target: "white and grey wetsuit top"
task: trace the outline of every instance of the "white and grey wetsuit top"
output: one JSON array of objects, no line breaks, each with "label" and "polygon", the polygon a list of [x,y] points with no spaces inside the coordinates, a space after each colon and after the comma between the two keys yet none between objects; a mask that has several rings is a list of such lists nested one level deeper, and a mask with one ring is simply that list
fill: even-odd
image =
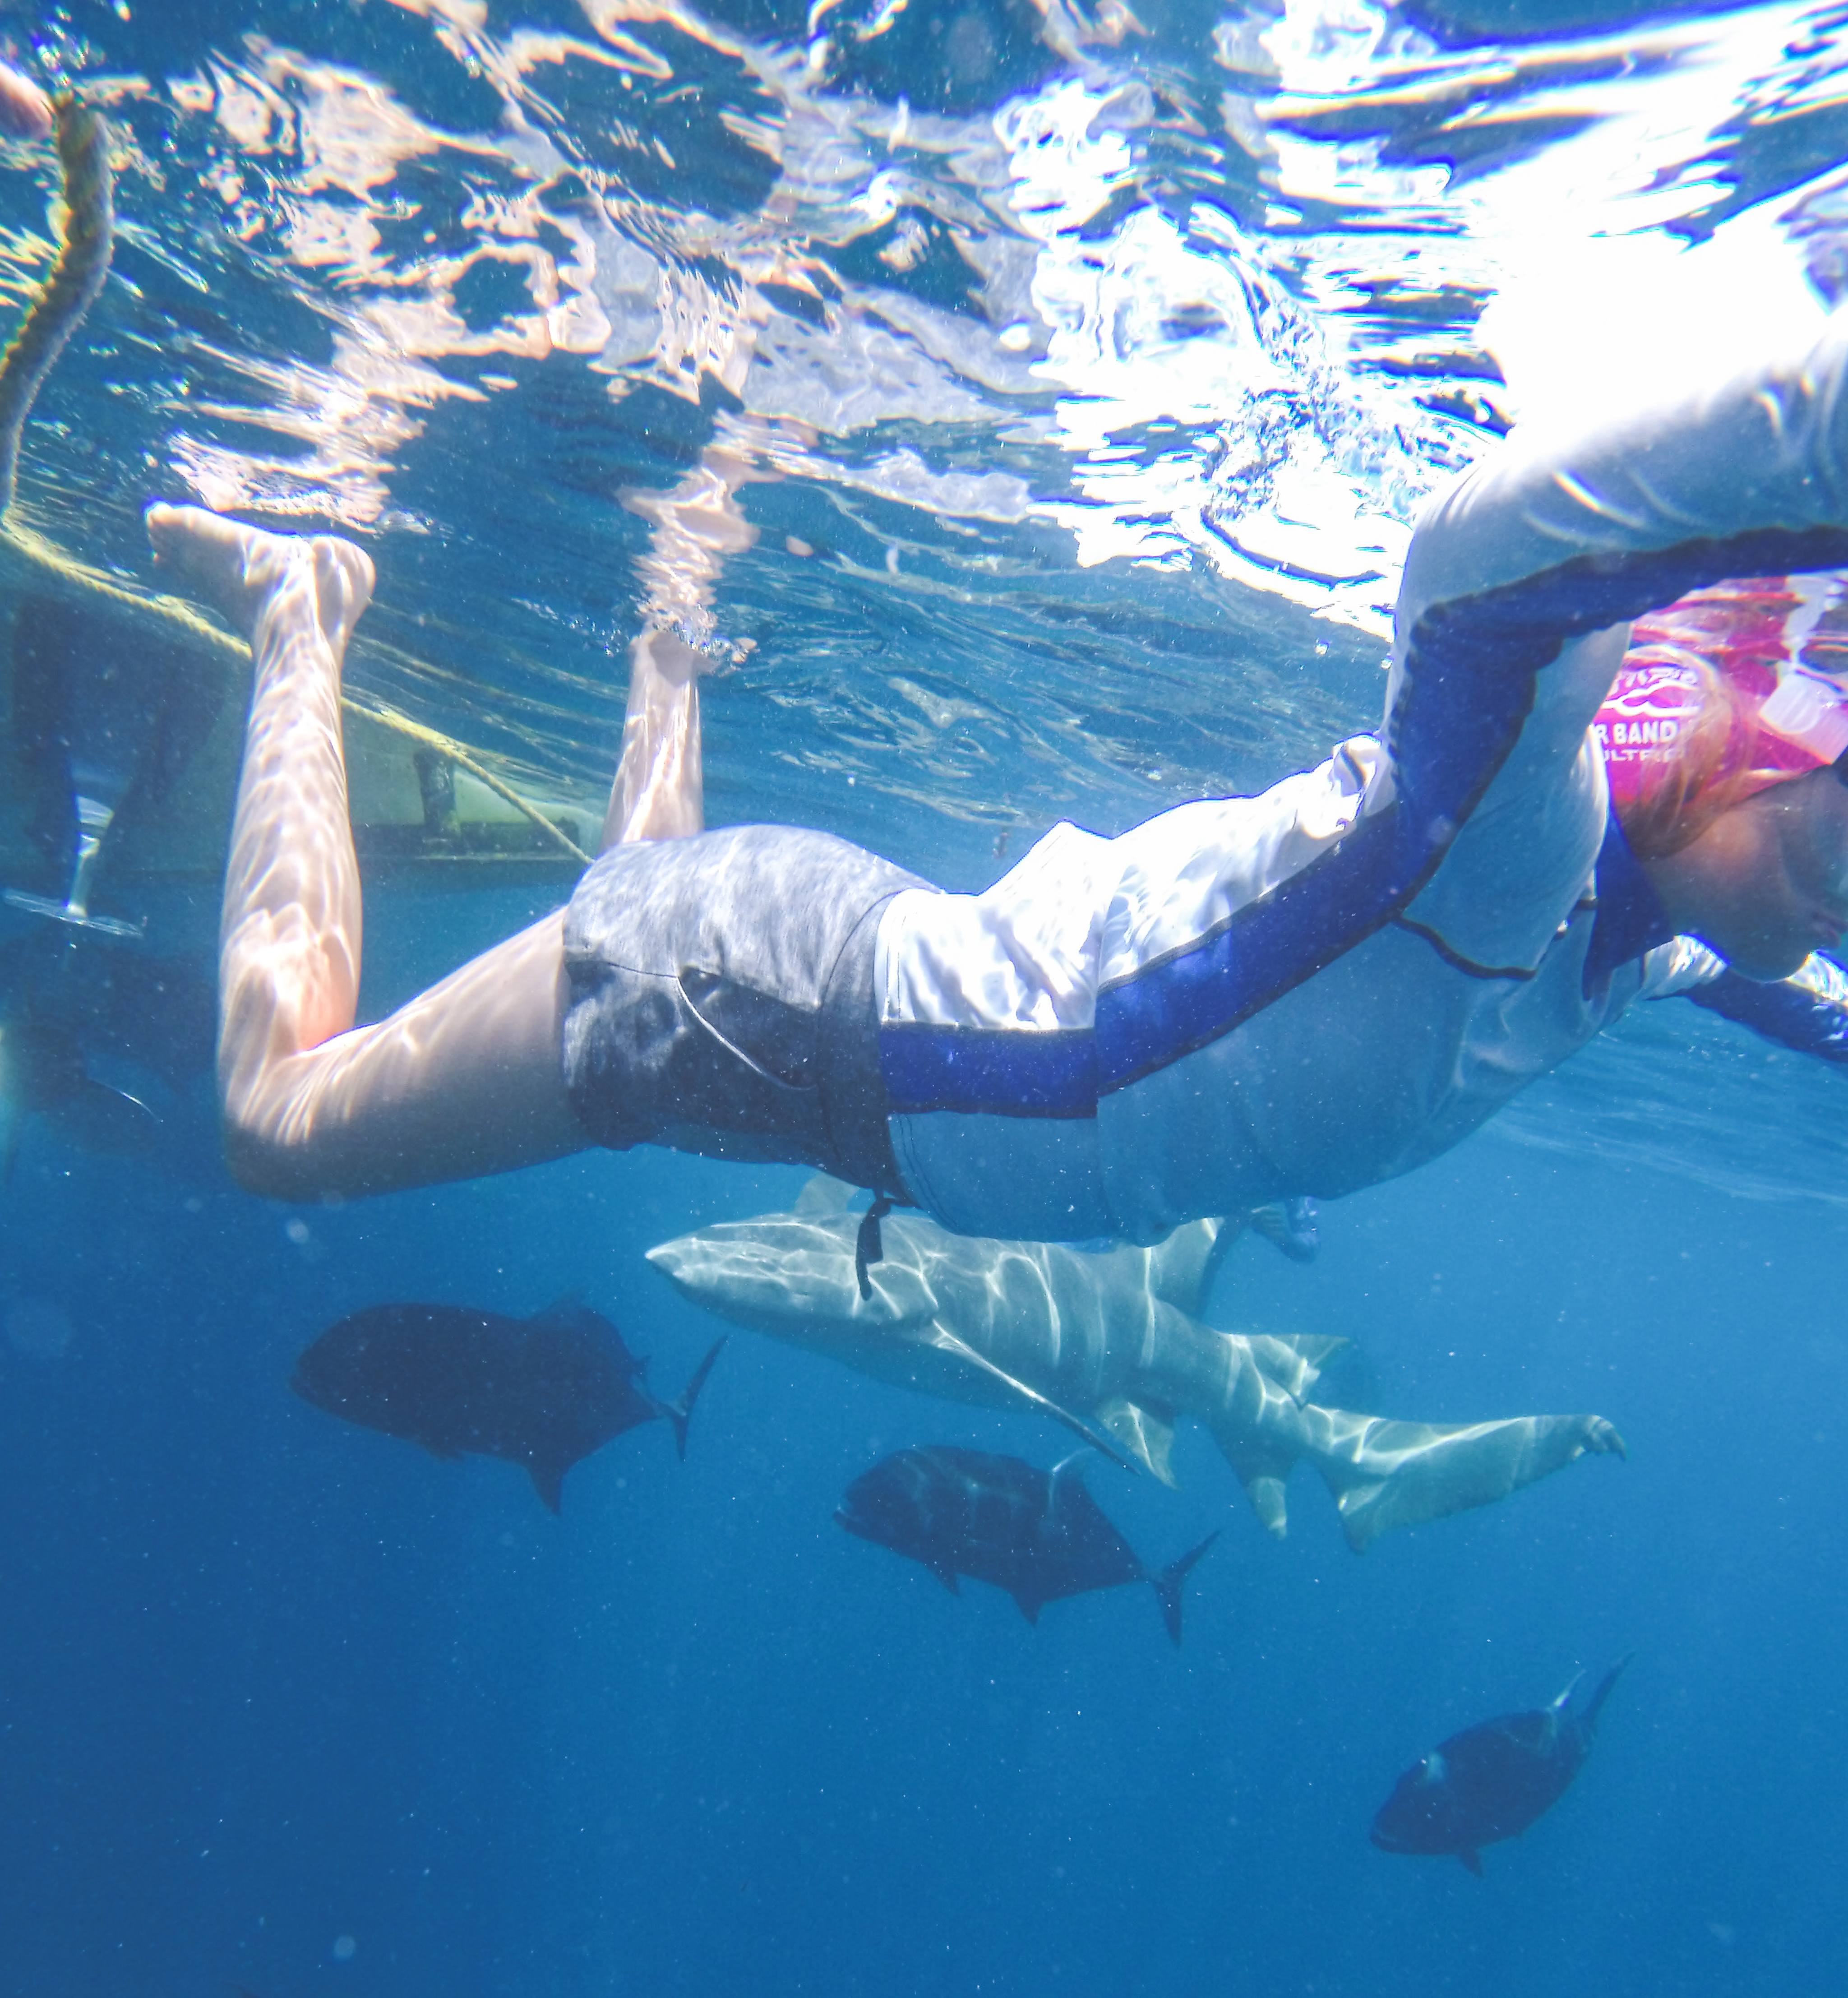
[{"label": "white and grey wetsuit top", "polygon": [[1848,1055],[1848,982],[1820,959],[1785,987],[1749,987],[1699,946],[1674,938],[1615,824],[1592,722],[1627,645],[1630,618],[1718,579],[1848,566],[1848,319],[1838,315],[1812,354],[1758,369],[1703,397],[1631,417],[1568,442],[1511,437],[1426,510],[1413,538],[1399,596],[1383,728],[1256,797],[1188,803],[1111,840],[1061,824],[984,894],[900,893],[882,918],[874,975],[895,1159],[914,1199],[952,1229],[1010,1237],[1159,1239],[1179,1222],[1301,1194],[1332,1198],[1405,1171],[1450,1147],[1642,997],[1684,990],[1765,1031],[1838,1059]]}]

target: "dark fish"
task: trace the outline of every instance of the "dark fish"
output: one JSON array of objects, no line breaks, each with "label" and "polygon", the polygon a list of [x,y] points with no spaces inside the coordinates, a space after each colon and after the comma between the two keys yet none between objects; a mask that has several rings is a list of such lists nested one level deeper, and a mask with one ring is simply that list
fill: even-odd
[{"label": "dark fish", "polygon": [[851,1484],[834,1516],[849,1532],[923,1563],[955,1594],[959,1574],[989,1582],[1011,1595],[1029,1623],[1035,1623],[1044,1604],[1062,1598],[1142,1580],[1152,1585],[1172,1640],[1181,1641],[1181,1588],[1187,1574],[1218,1537],[1216,1533],[1157,1574],[1151,1575],[1091,1497],[1073,1456],[1046,1471],[1014,1457],[940,1444],[901,1450],[881,1461]]},{"label": "dark fish", "polygon": [[544,1504],[558,1512],[562,1476],[570,1467],[627,1429],[655,1418],[668,1421],[683,1458],[690,1412],[724,1340],[706,1353],[677,1402],[661,1401],[640,1384],[646,1363],[630,1353],[613,1324],[581,1304],[567,1298],[525,1319],[447,1305],[391,1304],[368,1308],[337,1322],[300,1355],[292,1384],[312,1405],[355,1423],[420,1443],[440,1458],[481,1453],[524,1465]]},{"label": "dark fish", "polygon": [[1371,1827],[1372,1842],[1389,1853],[1456,1857],[1473,1873],[1481,1875],[1480,1847],[1518,1835],[1554,1804],[1570,1786],[1591,1747],[1599,1713],[1628,1659],[1610,1668],[1580,1713],[1570,1709],[1578,1677],[1546,1708],[1497,1717],[1449,1737],[1401,1776]]},{"label": "dark fish", "polygon": [[0,990],[5,1010],[67,1031],[88,1056],[126,1059],[152,1071],[175,1089],[210,1071],[213,1059],[216,1004],[215,968],[197,956],[157,954],[142,945],[57,926],[40,926],[0,947]]},{"label": "dark fish", "polygon": [[40,1115],[67,1139],[85,1151],[129,1158],[144,1158],[154,1149],[159,1120],[141,1100],[89,1076],[82,1047],[71,1033],[21,1014],[0,1019],[0,1184],[11,1177],[23,1116]]}]

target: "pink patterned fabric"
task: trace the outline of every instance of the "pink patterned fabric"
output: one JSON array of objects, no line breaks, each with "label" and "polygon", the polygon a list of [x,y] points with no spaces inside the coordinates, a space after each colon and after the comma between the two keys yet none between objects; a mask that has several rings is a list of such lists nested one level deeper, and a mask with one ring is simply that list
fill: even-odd
[{"label": "pink patterned fabric", "polygon": [[1631,645],[1594,722],[1615,806],[1644,801],[1676,765],[1697,726],[1725,728],[1725,745],[1715,774],[1730,779],[1744,773],[1745,794],[1834,762],[1848,747],[1848,579],[1835,573],[1731,580],[1691,594],[1633,624]]}]

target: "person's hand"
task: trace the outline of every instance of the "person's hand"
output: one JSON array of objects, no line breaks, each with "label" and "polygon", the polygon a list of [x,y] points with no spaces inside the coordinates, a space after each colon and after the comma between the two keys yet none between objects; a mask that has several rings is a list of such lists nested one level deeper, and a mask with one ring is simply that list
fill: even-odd
[{"label": "person's hand", "polygon": [[3,62],[0,62],[0,135],[20,139],[41,139],[50,136],[54,125],[53,108],[48,95],[35,82]]}]

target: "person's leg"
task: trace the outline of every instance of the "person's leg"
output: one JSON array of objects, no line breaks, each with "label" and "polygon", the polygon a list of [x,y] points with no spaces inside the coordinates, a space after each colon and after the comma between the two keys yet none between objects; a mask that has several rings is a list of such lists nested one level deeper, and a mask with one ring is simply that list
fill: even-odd
[{"label": "person's leg", "polygon": [[608,806],[599,850],[631,841],[681,838],[703,831],[703,786],[698,679],[713,662],[684,636],[711,633],[711,602],[725,561],[755,543],[757,534],[737,505],[737,492],[755,475],[752,439],[734,421],[703,451],[698,462],[670,492],[630,496],[624,503],[652,523],[649,547],[639,565],[643,630],[630,647],[630,674],[621,753]]},{"label": "person's leg", "polygon": [[252,639],[255,676],[221,921],[219,1080],[228,1156],[237,1177],[251,1189],[282,1198],[366,1193],[506,1170],[583,1149],[589,1142],[571,1108],[561,1076],[559,1037],[566,996],[559,911],[464,966],[376,1025],[353,1029],[360,970],[361,893],[347,814],[339,705],[340,670],[347,639],[371,593],[371,563],[350,543],[275,536],[196,509],[155,506],[147,517],[157,556]]},{"label": "person's leg", "polygon": [[630,645],[630,675],[621,751],[598,851],[631,842],[688,837],[703,830],[701,737],[698,679],[709,663],[672,632],[656,629],[644,631]]}]

